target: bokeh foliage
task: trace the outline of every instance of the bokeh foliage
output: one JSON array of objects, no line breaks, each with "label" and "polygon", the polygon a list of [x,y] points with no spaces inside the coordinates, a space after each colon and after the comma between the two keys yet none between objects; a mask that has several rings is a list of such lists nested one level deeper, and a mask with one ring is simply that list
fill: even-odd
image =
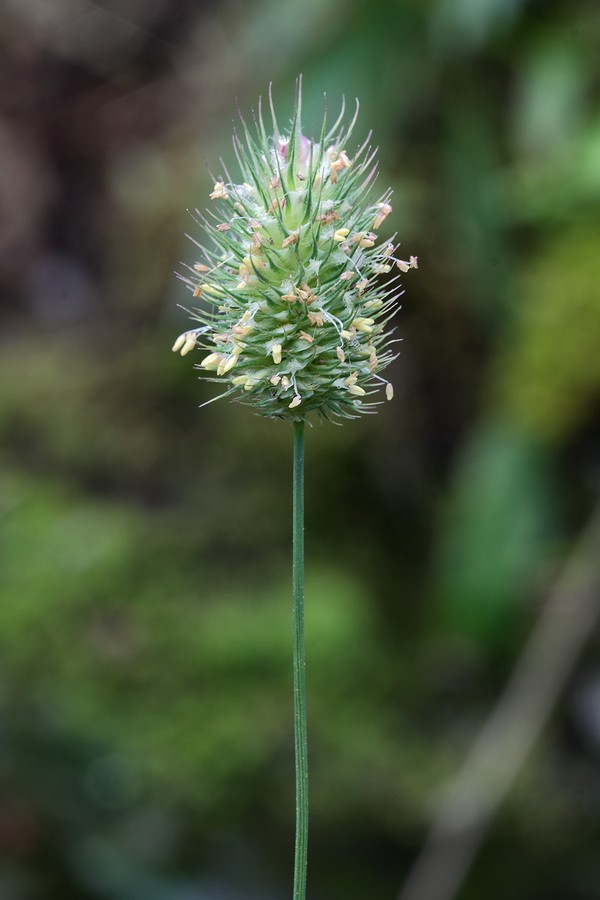
[{"label": "bokeh foliage", "polygon": [[[168,348],[188,323],[173,268],[195,256],[182,234],[195,228],[185,209],[205,206],[220,154],[229,160],[236,96],[246,112],[272,80],[278,109],[290,112],[294,77],[303,71],[307,123],[321,121],[324,90],[335,110],[342,95],[361,98],[360,134],[373,128],[386,181],[394,185],[394,214],[387,222],[421,267],[404,278],[407,294],[397,325],[404,342],[392,375],[397,398],[369,421],[313,428],[307,435],[307,612],[313,794],[312,891],[318,897],[392,898],[422,842],[440,790],[456,768],[506,679],[546,594],[598,495],[599,303],[597,281],[600,198],[599,7],[585,0],[375,0],[195,4],[191,3],[10,0],[0,27],[3,79],[0,125],[0,461],[0,895],[8,900],[282,897],[288,894],[293,826],[289,572],[291,434],[283,423],[263,422],[235,404],[196,408],[212,395]],[[464,897],[566,900],[597,897],[600,878],[598,635],[590,643],[543,739],[502,811],[464,888]]]}]

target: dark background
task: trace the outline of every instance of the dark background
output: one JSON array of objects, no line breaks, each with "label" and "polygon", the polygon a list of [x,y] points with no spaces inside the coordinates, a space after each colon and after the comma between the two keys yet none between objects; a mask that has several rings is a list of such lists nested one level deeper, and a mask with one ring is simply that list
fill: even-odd
[{"label": "dark background", "polygon": [[[405,255],[418,254],[420,268],[405,275],[406,298],[396,324],[404,341],[392,374],[397,396],[374,417],[339,427],[316,424],[307,434],[307,623],[312,795],[310,890],[311,900],[393,900],[411,869],[443,795],[505,686],[554,585],[596,506],[600,476],[600,5],[594,0],[265,0],[201,3],[184,0],[4,0],[0,13],[0,896],[5,900],[272,900],[290,896],[294,818],[290,614],[290,429],[232,403],[196,408],[213,393],[169,347],[186,325],[187,294],[172,273],[196,256],[184,233],[198,234],[186,209],[205,206],[220,155],[232,164],[230,137],[237,103],[247,113],[272,80],[280,122],[291,114],[294,78],[303,72],[308,127],[345,97],[362,101],[357,140],[373,128],[381,159],[380,187],[394,187],[394,211],[380,232],[397,232]],[[495,812],[479,853],[457,895],[466,900],[596,900],[600,895],[600,633],[596,628],[566,668],[541,735]]]}]

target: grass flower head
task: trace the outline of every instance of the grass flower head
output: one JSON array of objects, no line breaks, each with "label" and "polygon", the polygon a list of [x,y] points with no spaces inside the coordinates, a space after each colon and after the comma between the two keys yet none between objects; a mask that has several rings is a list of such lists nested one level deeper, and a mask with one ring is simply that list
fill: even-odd
[{"label": "grass flower head", "polygon": [[[241,175],[235,181],[226,169],[214,183],[207,213],[196,212],[208,240],[199,245],[203,257],[182,278],[199,304],[192,314],[199,324],[176,339],[173,349],[184,354],[198,348],[203,354],[198,366],[204,379],[215,381],[227,387],[223,395],[245,402],[262,415],[302,420],[314,412],[328,419],[351,418],[374,409],[381,387],[391,400],[392,387],[380,374],[394,358],[388,325],[398,306],[400,273],[417,266],[416,258],[398,260],[394,243],[378,244],[378,230],[392,211],[389,190],[375,200],[371,199],[377,166],[369,137],[354,150],[349,147],[359,108],[344,128],[344,109],[330,128],[325,115],[319,136],[306,137],[301,124],[301,82],[297,84],[293,121],[288,131],[280,132],[270,97],[271,135],[266,130],[260,105],[252,129],[242,119],[240,134],[234,134],[234,147]],[[395,270],[384,284],[380,277]]]}]

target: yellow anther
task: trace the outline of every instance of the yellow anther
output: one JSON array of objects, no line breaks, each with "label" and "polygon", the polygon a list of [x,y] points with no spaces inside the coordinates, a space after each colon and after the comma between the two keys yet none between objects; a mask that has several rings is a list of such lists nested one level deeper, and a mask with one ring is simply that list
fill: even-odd
[{"label": "yellow anther", "polygon": [[341,242],[345,240],[345,238],[349,235],[350,231],[348,228],[342,228],[335,231],[333,236],[333,240],[337,242]]},{"label": "yellow anther", "polygon": [[394,394],[394,390],[393,386],[389,381],[386,385],[385,389],[386,399],[389,401],[393,399]]},{"label": "yellow anther", "polygon": [[340,362],[345,362],[345,354],[342,348],[337,346],[336,350],[336,354]]},{"label": "yellow anther", "polygon": [[194,298],[198,298],[202,295],[203,291],[203,286],[199,285],[198,285],[194,288],[193,295]]},{"label": "yellow anther", "polygon": [[203,359],[200,363],[201,367],[208,369],[212,369],[216,368],[221,365],[223,358],[220,354],[215,353],[211,353]]},{"label": "yellow anther", "polygon": [[282,359],[282,345],[277,343],[272,346],[271,351],[272,357],[275,364],[280,364]]},{"label": "yellow anther", "polygon": [[359,396],[364,396],[367,392],[357,384],[352,384],[348,386],[348,391],[354,395]]},{"label": "yellow anther", "polygon": [[238,360],[238,354],[234,351],[231,357],[228,359],[223,368],[223,375],[229,371],[237,364]]},{"label": "yellow anther", "polygon": [[210,272],[210,267],[202,263],[201,263],[196,262],[193,266],[194,270],[200,273]]},{"label": "yellow anther", "polygon": [[288,408],[292,409],[298,406],[302,402],[300,396],[296,395],[288,405]]},{"label": "yellow anther", "polygon": [[270,382],[271,384],[276,385],[281,381],[281,376],[279,375],[275,375],[270,378]]},{"label": "yellow anther", "polygon": [[178,336],[172,348],[174,352],[180,351],[181,355],[184,356],[197,346],[196,335],[195,331],[188,331]]},{"label": "yellow anther", "polygon": [[372,327],[371,327],[374,323],[374,319],[365,317],[358,317],[352,321],[353,327],[358,331],[368,334],[372,333]]},{"label": "yellow anther", "polygon": [[308,342],[309,343],[313,343],[314,339],[311,335],[304,331],[300,331],[299,333],[299,337],[304,341]]},{"label": "yellow anther", "polygon": [[175,352],[179,351],[184,345],[188,339],[187,334],[189,333],[185,332],[187,333],[180,334],[175,341],[171,351]]},{"label": "yellow anther", "polygon": [[225,374],[230,371],[237,364],[238,360],[238,356],[233,355],[228,358],[221,357],[222,362],[218,367],[217,371],[217,375],[221,376]]},{"label": "yellow anther", "polygon": [[343,330],[340,332],[340,336],[346,340],[350,340],[355,336],[355,332],[347,330]]},{"label": "yellow anther", "polygon": [[195,336],[193,336],[188,338],[188,339],[183,346],[181,350],[181,356],[185,356],[190,352],[196,347],[196,341]]}]

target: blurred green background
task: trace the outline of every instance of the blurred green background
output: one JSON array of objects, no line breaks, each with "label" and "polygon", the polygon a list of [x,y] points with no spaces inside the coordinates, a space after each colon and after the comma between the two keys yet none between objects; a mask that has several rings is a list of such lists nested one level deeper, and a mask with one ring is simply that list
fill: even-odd
[{"label": "blurred green background", "polygon": [[[308,125],[345,98],[361,100],[358,139],[372,128],[380,148],[381,184],[394,186],[394,212],[382,229],[419,258],[419,270],[405,275],[406,301],[397,323],[404,344],[392,374],[397,396],[375,417],[338,427],[318,424],[307,433],[307,622],[312,798],[310,900],[393,900],[423,844],[439,798],[503,688],[552,585],[594,508],[600,480],[600,5],[594,0],[260,0],[247,4],[225,0],[5,0],[0,15],[0,900],[277,900],[290,896],[294,818],[290,614],[290,429],[233,404],[198,405],[214,394],[169,347],[186,324],[187,295],[172,273],[196,255],[183,233],[197,234],[186,209],[205,206],[219,155],[232,162],[230,138],[237,103],[247,113],[272,80],[281,122],[291,113],[294,78],[303,72]],[[600,890],[600,632],[590,635],[537,746],[491,826],[459,896],[465,900],[596,900]]]}]

